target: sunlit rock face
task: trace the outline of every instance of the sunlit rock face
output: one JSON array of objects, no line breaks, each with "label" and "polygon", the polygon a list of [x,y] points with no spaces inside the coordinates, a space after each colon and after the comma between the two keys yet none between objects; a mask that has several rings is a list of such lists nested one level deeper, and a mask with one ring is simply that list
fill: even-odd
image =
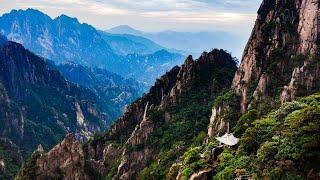
[{"label": "sunlit rock face", "polygon": [[[320,27],[319,26],[319,0],[308,0],[284,1],[270,0],[272,1],[263,1],[261,6],[258,11],[258,16],[250,38],[244,51],[241,63],[233,80],[232,87],[234,95],[239,102],[239,109],[235,110],[243,114],[247,112],[248,108],[252,108],[260,110],[273,106],[278,103],[278,98],[281,103],[293,100],[300,96],[308,95],[319,90],[319,59],[318,52]],[[214,107],[208,132],[210,137],[214,133],[226,127],[217,125],[224,121],[237,121],[230,119],[223,119],[221,113],[217,113],[229,108],[230,107]],[[223,109],[218,112],[219,108]]]},{"label": "sunlit rock face", "polygon": [[[269,96],[274,97],[280,94],[275,88],[289,84],[292,75],[297,67],[301,67],[305,63],[306,59],[297,58],[295,57],[310,54],[316,55],[318,33],[320,29],[318,24],[319,14],[319,0],[297,0],[293,2],[279,1],[272,0],[263,2],[258,12],[258,17],[256,23],[249,41],[244,52],[240,67],[235,76],[232,87],[236,95],[241,96],[241,112],[244,113],[247,109],[252,99],[252,95],[257,99]],[[262,94],[262,97],[258,97],[258,94]],[[281,81],[275,80],[280,78]]]}]

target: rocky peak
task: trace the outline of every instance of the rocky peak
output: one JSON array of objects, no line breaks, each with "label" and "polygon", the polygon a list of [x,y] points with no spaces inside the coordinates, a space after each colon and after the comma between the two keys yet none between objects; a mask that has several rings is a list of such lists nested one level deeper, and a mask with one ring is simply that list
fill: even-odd
[{"label": "rocky peak", "polygon": [[[214,49],[210,52],[204,52],[197,60],[193,60],[192,56],[188,56],[181,68],[177,76],[177,81],[175,85],[170,92],[169,96],[166,97],[162,103],[165,104],[177,103],[180,97],[189,91],[194,87],[197,82],[202,82],[196,85],[205,88],[211,87],[211,96],[215,98],[217,91],[222,90],[218,83],[225,84],[229,84],[233,76],[232,70],[235,70],[237,64],[232,59],[231,55],[223,50]],[[223,74],[219,73],[218,68],[223,72],[228,72],[228,68],[230,73]]]},{"label": "rocky peak", "polygon": [[[175,114],[170,114],[167,109],[174,106],[181,104],[189,98],[192,99],[195,94],[202,92],[211,93],[213,88],[217,91],[224,91],[231,83],[232,78],[236,69],[236,63],[231,56],[231,55],[223,50],[215,49],[208,53],[203,53],[199,59],[193,60],[192,56],[187,57],[184,63],[181,67],[176,75],[175,85],[171,87],[170,93],[164,93],[160,105],[147,103],[145,106],[143,115],[140,123],[135,128],[126,142],[124,146],[133,147],[144,147],[137,150],[127,149],[124,150],[121,156],[121,162],[118,168],[116,177],[120,179],[130,179],[130,177],[137,177],[140,170],[157,157],[158,150],[151,145],[148,144],[149,137],[157,128],[161,128],[166,122],[170,122],[171,117]],[[215,95],[209,96],[197,97],[195,101],[201,105],[206,106],[210,98],[216,97]],[[164,123],[159,117],[155,119],[151,114],[156,112],[161,113],[165,118]],[[224,73],[225,74],[220,74],[219,70]],[[176,150],[179,151],[180,147]]]},{"label": "rocky peak", "polygon": [[[172,123],[186,123],[188,127],[195,122],[181,122],[184,121],[199,121],[194,119],[191,120],[187,117],[178,118],[174,116],[187,116],[183,114],[176,115],[174,110],[175,106],[180,106],[187,111],[191,111],[188,106],[192,107],[195,111],[199,108],[204,109],[199,112],[209,116],[208,104],[214,99],[215,95],[211,96],[211,92],[222,91],[230,87],[234,73],[237,67],[235,62],[231,55],[222,50],[216,49],[208,53],[204,53],[198,60],[193,60],[191,56],[187,58],[182,67],[175,67],[160,78],[156,82],[149,92],[129,106],[124,114],[110,129],[106,134],[96,137],[85,144],[82,149],[85,159],[85,169],[81,170],[87,174],[92,174],[97,175],[91,177],[104,177],[108,174],[109,178],[122,179],[129,179],[138,176],[141,170],[147,166],[151,161],[155,161],[159,154],[159,150],[154,143],[150,143],[152,134],[158,129],[167,127]],[[39,174],[52,173],[61,168],[61,164],[75,164],[66,157],[69,155],[59,155],[60,149],[63,149],[64,145],[58,145],[43,157],[48,157],[57,154],[56,159],[60,159],[55,166],[44,166],[49,168],[39,170]],[[200,126],[205,130],[206,119],[202,119],[201,123],[197,123],[197,129],[189,133],[199,134]],[[186,147],[178,145],[172,149],[180,155]],[[73,172],[79,176],[85,177],[85,175],[77,173],[78,171]],[[80,157],[80,163],[79,168],[83,168],[82,164],[83,162]],[[66,143],[71,147],[78,147],[71,143]],[[69,142],[68,137],[61,144]],[[62,172],[62,177],[69,177]],[[42,161],[41,156],[36,162]],[[46,158],[43,162],[47,162],[48,158]],[[44,164],[40,164],[36,169]],[[69,150],[72,152],[76,150]]]},{"label": "rocky peak", "polygon": [[[244,51],[240,66],[235,75],[232,85],[232,93],[230,97],[230,103],[222,103],[213,108],[208,131],[209,138],[220,132],[226,130],[226,122],[232,123],[237,121],[241,114],[246,113],[248,109],[256,109],[262,114],[267,110],[280,104],[279,99],[282,103],[293,100],[298,97],[308,95],[319,90],[319,71],[320,73],[318,48],[319,43],[318,39],[319,29],[319,0],[297,0],[293,1],[277,0],[264,0],[261,5],[258,11],[258,16],[250,38]],[[229,116],[234,112],[235,116]]]},{"label": "rocky peak", "polygon": [[[30,160],[22,167],[21,172],[17,175],[16,179],[27,179],[31,178],[42,179],[54,179],[59,177],[65,179],[71,180],[76,179],[90,179],[83,170],[85,165],[84,156],[80,142],[74,142],[74,134],[67,134],[65,139],[57,145],[51,150],[47,153],[45,153],[41,145],[39,145],[38,149],[33,153]],[[27,171],[31,166],[34,171]]]}]

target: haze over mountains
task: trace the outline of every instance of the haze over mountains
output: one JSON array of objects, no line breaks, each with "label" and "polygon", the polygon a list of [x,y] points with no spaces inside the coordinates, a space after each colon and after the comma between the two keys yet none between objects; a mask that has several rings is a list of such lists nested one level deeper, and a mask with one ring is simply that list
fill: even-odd
[{"label": "haze over mountains", "polygon": [[[148,86],[158,77],[175,65],[181,64],[183,59],[183,55],[172,52],[167,52],[165,57],[159,57],[155,60],[153,54],[165,49],[149,40],[141,37],[127,36],[116,37],[99,31],[93,27],[85,23],[80,23],[77,19],[62,15],[54,19],[43,13],[34,9],[29,9],[25,10],[14,10],[0,17],[0,32],[5,35],[8,39],[22,44],[28,49],[59,64],[70,61],[79,64],[90,67],[99,67],[118,74],[126,78],[132,78]],[[139,58],[133,59],[125,56],[134,53],[136,57],[142,55],[144,59]],[[153,62],[164,65],[152,71],[155,68]],[[149,74],[141,74],[140,71],[147,71]],[[151,80],[147,82],[142,80],[147,78]],[[144,52],[140,51],[144,48]],[[126,60],[130,58],[130,62]]]},{"label": "haze over mountains", "polygon": [[169,30],[167,31],[158,32],[150,33],[137,30],[129,26],[125,25],[121,25],[110,29],[105,31],[114,34],[128,34],[137,36],[141,36],[149,39],[161,45],[170,49],[177,50],[185,54],[191,54],[196,57],[200,55],[204,50],[209,51],[213,48],[222,48],[227,50],[232,53],[232,55],[240,59],[242,55],[243,48],[245,44],[248,39],[245,37],[239,35],[221,31],[211,32],[178,32]]}]

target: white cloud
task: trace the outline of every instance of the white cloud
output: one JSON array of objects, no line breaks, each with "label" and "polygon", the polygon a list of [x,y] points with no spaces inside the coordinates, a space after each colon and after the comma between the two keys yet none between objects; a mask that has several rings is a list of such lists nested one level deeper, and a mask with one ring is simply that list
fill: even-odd
[{"label": "white cloud", "polygon": [[[156,31],[167,29],[173,30],[196,31],[204,30],[208,31],[221,30],[233,31],[240,27],[252,26],[256,15],[256,10],[248,10],[244,7],[256,5],[258,0],[0,0],[0,13],[8,12],[12,9],[27,8],[31,7],[39,9],[47,13],[53,17],[57,16],[63,13],[72,16],[77,17],[80,21],[89,23],[100,28],[105,29],[115,25],[126,24],[139,28],[143,30]],[[247,32],[248,30],[240,28]],[[237,6],[242,7],[237,9]]]}]

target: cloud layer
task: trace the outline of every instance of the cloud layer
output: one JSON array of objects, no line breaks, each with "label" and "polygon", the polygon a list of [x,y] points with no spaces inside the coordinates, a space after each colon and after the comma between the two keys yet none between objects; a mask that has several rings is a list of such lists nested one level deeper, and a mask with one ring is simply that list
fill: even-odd
[{"label": "cloud layer", "polygon": [[0,13],[8,12],[12,9],[18,9],[35,8],[43,11],[53,17],[63,14],[76,17],[81,21],[89,23],[101,29],[106,29],[117,25],[126,24],[147,31],[175,30],[182,31],[214,31],[219,30],[230,31],[236,33],[248,33],[252,27],[256,14],[257,9],[261,0],[27,0],[1,0]]}]

